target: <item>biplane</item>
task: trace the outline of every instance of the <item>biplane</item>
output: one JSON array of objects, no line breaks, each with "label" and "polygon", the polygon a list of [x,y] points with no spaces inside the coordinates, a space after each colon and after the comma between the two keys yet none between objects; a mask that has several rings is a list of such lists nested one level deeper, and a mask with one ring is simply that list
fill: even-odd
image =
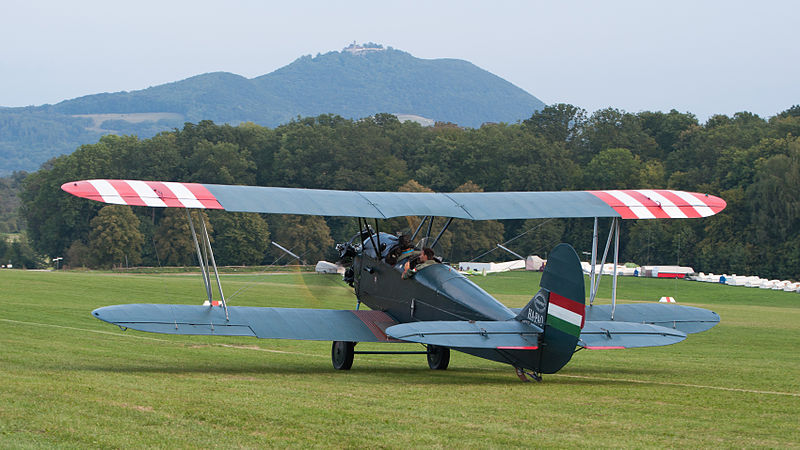
[{"label": "biplane", "polygon": [[[708,330],[721,320],[715,312],[699,308],[659,303],[616,304],[616,272],[614,276],[611,305],[593,305],[602,271],[595,273],[599,244],[598,219],[610,218],[611,225],[601,264],[607,259],[613,236],[615,268],[617,266],[620,219],[697,218],[710,216],[726,208],[724,200],[711,195],[669,190],[627,190],[534,192],[422,193],[348,191],[103,179],[66,182],[61,189],[73,195],[105,203],[138,206],[186,208],[208,297],[207,305],[131,304],[102,307],[91,312],[94,317],[126,329],[157,333],[193,335],[250,336],[259,338],[332,341],[331,356],[334,369],[349,370],[358,353],[426,353],[430,369],[441,370],[448,368],[451,349],[513,366],[522,381],[559,371],[579,349],[617,349],[668,345],[682,341],[690,334]],[[355,217],[359,226],[351,241],[336,245],[348,268],[343,279],[353,287],[357,302],[356,310],[342,310],[229,306],[225,301],[205,223],[197,233],[189,209],[211,209],[240,212]],[[568,244],[559,244],[551,251],[537,291],[523,309],[510,309],[447,264],[423,263],[408,273],[408,264],[421,253],[419,243],[433,249],[453,219],[486,220],[575,217],[594,218],[589,297],[587,306],[584,275],[577,252]],[[412,215],[423,218],[409,240],[380,230],[379,220]],[[414,352],[361,352],[354,350],[359,342],[420,343],[425,349]],[[220,301],[212,300],[211,267],[216,275]],[[447,219],[434,238],[430,238],[434,218]]]}]

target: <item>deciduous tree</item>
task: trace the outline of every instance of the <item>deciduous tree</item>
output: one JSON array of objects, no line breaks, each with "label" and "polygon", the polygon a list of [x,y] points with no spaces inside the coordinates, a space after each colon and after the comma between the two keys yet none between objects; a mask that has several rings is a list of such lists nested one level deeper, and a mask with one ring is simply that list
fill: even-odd
[{"label": "deciduous tree", "polygon": [[267,223],[260,215],[252,213],[220,213],[213,214],[212,219],[215,225],[215,253],[218,264],[225,265],[256,265],[262,263],[270,246],[270,235]]},{"label": "deciduous tree", "polygon": [[97,215],[90,223],[91,229],[89,233],[89,245],[93,259],[98,266],[108,267],[115,265],[137,265],[141,260],[141,250],[144,238],[139,229],[139,220],[129,206],[109,205],[101,208]]},{"label": "deciduous tree", "polygon": [[[187,209],[169,209],[164,210],[156,228],[153,238],[158,256],[162,264],[186,266],[197,264],[196,250],[187,215]],[[212,241],[214,229],[204,211],[196,210],[190,210],[193,215],[193,221],[199,244],[203,242],[202,227],[201,220],[205,222]]]}]

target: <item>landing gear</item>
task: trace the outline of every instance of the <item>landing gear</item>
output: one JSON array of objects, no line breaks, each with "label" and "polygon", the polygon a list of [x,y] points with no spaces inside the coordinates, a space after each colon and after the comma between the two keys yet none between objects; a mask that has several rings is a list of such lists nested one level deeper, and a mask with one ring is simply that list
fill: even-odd
[{"label": "landing gear", "polygon": [[339,370],[347,370],[351,369],[353,363],[355,342],[335,341],[332,344],[331,356],[334,369]]},{"label": "landing gear", "polygon": [[450,348],[433,345],[427,345],[427,358],[430,369],[435,370],[446,370],[449,364],[450,356]]},{"label": "landing gear", "polygon": [[531,382],[527,377],[528,376],[532,377],[535,381],[539,382],[543,381],[542,380],[541,374],[534,372],[527,372],[523,369],[519,367],[515,367],[516,373],[520,380],[524,382]]}]

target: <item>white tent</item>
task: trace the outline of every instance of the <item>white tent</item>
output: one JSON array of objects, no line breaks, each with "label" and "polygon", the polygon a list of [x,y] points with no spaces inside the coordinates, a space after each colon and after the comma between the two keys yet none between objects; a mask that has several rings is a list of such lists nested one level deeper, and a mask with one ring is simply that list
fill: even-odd
[{"label": "white tent", "polygon": [[459,272],[479,273],[486,273],[503,272],[518,269],[523,269],[527,266],[525,260],[516,260],[512,261],[499,263],[459,262]]},{"label": "white tent", "polygon": [[333,274],[344,274],[345,270],[343,266],[339,265],[326,261],[319,261],[316,266],[314,270],[318,273]]},{"label": "white tent", "polygon": [[531,271],[541,271],[546,263],[546,260],[543,259],[536,255],[531,255],[526,258],[525,263],[525,269]]},{"label": "white tent", "polygon": [[659,278],[683,278],[694,273],[693,268],[684,266],[665,265],[663,266],[642,266],[642,272],[640,276]]}]

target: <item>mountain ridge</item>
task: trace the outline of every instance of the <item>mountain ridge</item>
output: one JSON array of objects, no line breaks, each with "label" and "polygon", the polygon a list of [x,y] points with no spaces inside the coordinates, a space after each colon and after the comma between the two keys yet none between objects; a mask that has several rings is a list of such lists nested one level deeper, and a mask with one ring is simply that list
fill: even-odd
[{"label": "mountain ridge", "polygon": [[[70,152],[82,144],[94,142],[102,134],[135,134],[144,139],[162,131],[180,127],[186,122],[211,121],[234,124],[249,122],[274,128],[301,116],[314,116],[330,113],[353,119],[384,113],[422,116],[440,122],[450,122],[467,127],[477,127],[486,122],[515,122],[526,119],[545,106],[543,102],[515,85],[467,61],[451,58],[421,59],[400,50],[370,44],[366,47],[351,47],[314,56],[306,55],[270,73],[251,78],[223,71],[200,74],[181,80],[137,90],[86,95],[54,104],[21,108],[0,108],[0,176],[15,170],[32,170],[52,156]],[[118,118],[98,124],[88,115],[114,115]],[[131,114],[145,114],[136,120],[127,120]],[[147,114],[153,115],[161,120],[147,120]]]}]

